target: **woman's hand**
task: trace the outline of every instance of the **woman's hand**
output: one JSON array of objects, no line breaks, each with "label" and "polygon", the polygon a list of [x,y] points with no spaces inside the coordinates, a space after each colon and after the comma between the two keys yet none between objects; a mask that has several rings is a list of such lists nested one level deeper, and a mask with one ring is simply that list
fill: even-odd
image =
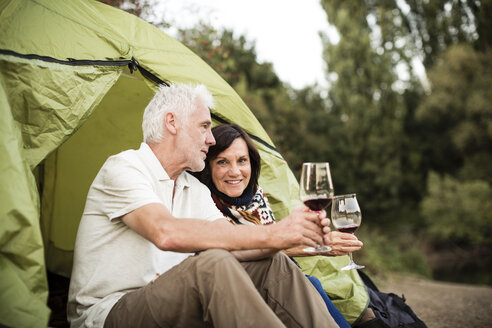
[{"label": "woman's hand", "polygon": [[[357,251],[364,245],[354,234],[338,232],[339,231],[330,231],[329,233],[324,235],[324,240],[325,244],[330,246],[333,250],[328,255],[334,256],[347,255],[348,253]],[[317,255],[323,255],[322,253]]]},{"label": "woman's hand", "polygon": [[299,246],[282,251],[289,256],[296,257],[313,256],[317,255],[324,256],[337,256],[346,255],[351,252],[359,250],[363,245],[363,243],[357,239],[355,235],[347,233],[343,233],[336,231],[329,231],[326,233],[326,226],[324,229],[325,234],[324,239],[325,245],[332,247],[332,251],[328,252],[308,252],[304,251],[305,246]]}]

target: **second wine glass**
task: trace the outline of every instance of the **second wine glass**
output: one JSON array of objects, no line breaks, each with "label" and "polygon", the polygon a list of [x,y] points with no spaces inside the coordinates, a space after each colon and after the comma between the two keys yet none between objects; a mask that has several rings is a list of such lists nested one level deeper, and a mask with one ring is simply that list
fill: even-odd
[{"label": "second wine glass", "polygon": [[[331,204],[334,194],[334,190],[331,175],[329,163],[325,162],[314,163],[313,162],[303,163],[300,184],[300,198],[303,203],[313,211],[319,212]],[[332,250],[331,247],[323,245],[318,245],[316,248],[310,247],[305,248],[304,251],[309,252],[328,252]]]},{"label": "second wine glass", "polygon": [[[334,197],[331,215],[332,224],[338,231],[346,233],[354,233],[359,227],[361,223],[361,211],[355,194],[347,194]],[[352,253],[349,253],[349,264],[341,269],[342,270],[362,269],[364,266],[359,265],[354,262],[352,257]]]}]

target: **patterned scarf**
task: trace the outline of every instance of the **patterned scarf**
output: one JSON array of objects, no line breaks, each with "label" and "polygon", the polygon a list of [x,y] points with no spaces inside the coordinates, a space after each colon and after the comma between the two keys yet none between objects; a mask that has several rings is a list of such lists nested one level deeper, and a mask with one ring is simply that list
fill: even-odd
[{"label": "patterned scarf", "polygon": [[214,185],[211,187],[212,197],[217,207],[231,223],[236,224],[265,225],[275,223],[275,219],[267,198],[261,187],[258,187],[256,193],[243,194],[239,197],[229,197],[216,189]]}]

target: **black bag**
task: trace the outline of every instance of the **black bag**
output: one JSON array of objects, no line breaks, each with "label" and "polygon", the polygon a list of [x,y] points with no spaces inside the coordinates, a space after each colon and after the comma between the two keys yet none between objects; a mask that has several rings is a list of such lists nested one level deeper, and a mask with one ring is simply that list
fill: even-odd
[{"label": "black bag", "polygon": [[410,307],[405,302],[404,294],[401,297],[392,293],[384,293],[379,291],[379,290],[368,276],[363,272],[359,270],[359,274],[366,286],[369,294],[369,306],[373,311],[376,317],[377,318],[356,327],[361,328],[427,328],[424,322],[420,320]]}]

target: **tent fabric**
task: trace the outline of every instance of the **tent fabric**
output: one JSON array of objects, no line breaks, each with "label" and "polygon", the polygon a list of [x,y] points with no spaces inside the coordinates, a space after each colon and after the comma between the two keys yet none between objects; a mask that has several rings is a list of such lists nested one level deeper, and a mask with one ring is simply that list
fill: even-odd
[{"label": "tent fabric", "polygon": [[[262,174],[259,181],[267,193],[276,217],[283,218],[298,201],[298,184],[293,174],[264,129],[234,90],[212,69],[190,50],[155,27],[130,14],[92,0],[57,1],[53,0],[7,0],[0,3],[0,109],[2,116],[0,124],[1,183],[0,200],[0,324],[13,327],[47,327],[50,311],[46,304],[47,294],[46,270],[66,276],[70,275],[73,248],[76,232],[89,186],[103,162],[109,156],[125,149],[138,147],[142,137],[140,124],[143,111],[157,87],[155,81],[205,84],[215,97],[214,124],[224,121],[238,123],[253,136],[262,156]],[[306,258],[304,263],[317,263],[321,260]]]},{"label": "tent fabric", "polygon": [[310,257],[299,257],[295,258],[304,273],[308,275],[316,277],[320,281],[323,288],[335,306],[344,316],[347,321],[352,325],[357,321],[369,304],[369,297],[364,283],[356,270],[341,271],[340,269],[349,263],[348,256],[333,257],[328,259],[322,256],[314,256]]},{"label": "tent fabric", "polygon": [[[58,64],[24,60],[10,56],[0,56],[0,69],[2,81],[2,124],[9,125],[2,129],[2,145],[7,150],[2,153],[3,158],[1,176],[2,188],[1,217],[2,223],[0,228],[2,279],[0,286],[0,305],[18,303],[17,307],[0,306],[0,318],[26,318],[25,326],[34,327],[40,324],[39,314],[43,314],[42,319],[46,321],[49,314],[46,304],[47,294],[43,246],[39,221],[40,217],[39,197],[36,182],[31,171],[50,153],[63,143],[90,114],[108,89],[117,79],[121,71],[109,71],[105,68],[87,67],[74,71]],[[47,86],[39,83],[41,81],[54,81]]]},{"label": "tent fabric", "polygon": [[[9,56],[0,56],[3,64],[2,71],[6,73],[4,81],[15,122],[20,123],[23,143],[29,147],[24,147],[24,156],[32,170],[50,153],[66,140],[91,114],[95,107],[121,74],[122,68],[116,70],[112,68],[92,66],[74,67],[35,60],[30,60]],[[38,83],[38,81],[50,81],[50,86]]]},{"label": "tent fabric", "polygon": [[[0,111],[2,119],[0,123],[0,152],[1,156],[0,165],[0,214],[0,315],[1,323],[13,327],[18,322],[7,318],[22,318],[22,326],[36,327],[40,322],[47,322],[48,314],[46,303],[47,293],[42,242],[39,226],[39,215],[36,185],[28,164],[23,157],[23,148],[20,127],[14,122],[12,110],[9,104],[2,71],[0,78]],[[0,68],[4,66],[0,62]]]}]

